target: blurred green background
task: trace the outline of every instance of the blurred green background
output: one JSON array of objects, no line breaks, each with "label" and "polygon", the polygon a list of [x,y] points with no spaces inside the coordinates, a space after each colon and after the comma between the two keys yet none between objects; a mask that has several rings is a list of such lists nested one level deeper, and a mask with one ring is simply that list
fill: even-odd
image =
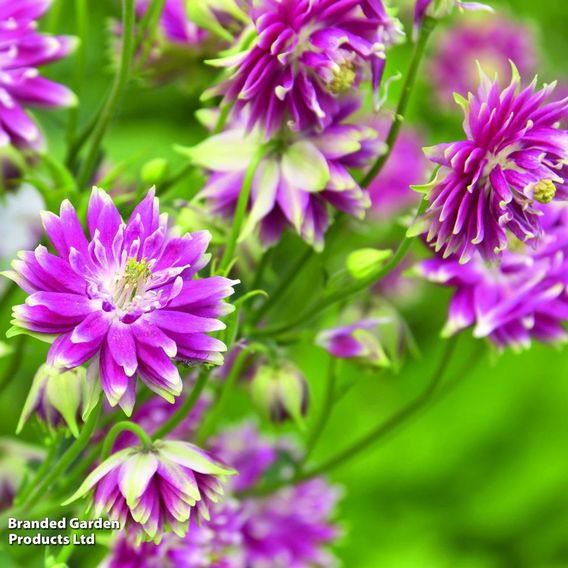
[{"label": "blurred green background", "polygon": [[[446,378],[460,383],[448,394],[378,446],[333,472],[331,478],[346,487],[339,514],[345,534],[336,552],[347,568],[555,568],[568,567],[568,352],[535,345],[530,352],[494,357],[466,334],[460,341]],[[399,374],[385,373],[368,374],[346,364],[342,377],[356,379],[358,384],[339,403],[314,458],[328,456],[393,413],[422,389],[435,367],[444,343],[437,336],[445,320],[449,292],[430,285],[419,285],[420,302],[400,308],[414,332],[421,356],[409,359]],[[187,145],[203,135],[193,118],[202,77],[189,77],[183,89],[174,84],[149,89],[134,83],[125,98],[119,119],[112,125],[105,147],[113,164],[130,158],[132,172],[148,158],[163,157],[182,163],[171,147],[173,143]],[[516,18],[532,22],[539,38],[543,62],[542,79],[568,76],[568,3],[563,0],[512,0],[488,3]],[[112,78],[107,35],[109,18],[119,16],[118,2],[91,1],[87,50],[88,76],[82,95],[80,119],[83,123],[100,102]],[[43,344],[28,340],[23,356],[24,364],[0,400],[0,435],[12,434],[34,372],[46,354]],[[461,119],[457,113],[439,116],[429,103],[428,85],[420,84],[414,97],[410,121],[420,122],[431,144],[459,134]],[[296,348],[296,358],[312,385],[315,416],[325,375],[326,354],[307,345]],[[63,152],[65,113],[38,113],[55,154]],[[389,61],[389,71],[404,69],[409,52],[408,46],[396,47]],[[70,60],[50,67],[51,76],[69,84],[74,65]],[[294,289],[293,297],[299,302],[321,275],[318,268]],[[63,11],[58,31],[73,33],[74,23],[68,0],[59,3]],[[1,328],[7,328],[8,313],[2,313]],[[24,437],[34,439],[34,429],[27,428]],[[294,309],[293,298],[287,299],[286,310]],[[396,83],[390,96],[395,99],[400,85]],[[291,239],[290,250],[299,243]]]}]

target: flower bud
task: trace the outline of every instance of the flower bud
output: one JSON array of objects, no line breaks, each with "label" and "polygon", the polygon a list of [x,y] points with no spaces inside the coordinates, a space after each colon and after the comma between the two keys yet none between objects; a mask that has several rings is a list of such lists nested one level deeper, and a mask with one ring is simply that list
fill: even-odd
[{"label": "flower bud", "polygon": [[366,248],[353,251],[347,258],[347,269],[353,278],[358,279],[363,279],[369,276],[375,270],[385,263],[392,255],[392,251],[388,250],[383,250],[371,248]]},{"label": "flower bud", "polygon": [[149,186],[160,184],[161,182],[165,180],[169,170],[169,164],[167,160],[161,158],[157,158],[147,162],[142,166],[141,173],[141,178],[144,183]]},{"label": "flower bud", "polygon": [[85,369],[80,367],[67,371],[59,370],[44,363],[37,371],[23,409],[17,428],[17,433],[19,433],[31,415],[35,413],[38,419],[50,429],[54,430],[62,426],[67,427],[76,438],[79,434],[77,419],[81,414],[86,396],[87,385]]},{"label": "flower bud", "polygon": [[270,364],[262,365],[257,371],[251,383],[251,390],[253,399],[258,408],[273,422],[280,423],[291,419],[301,426],[308,409],[309,393],[307,383],[301,372],[291,363],[286,362],[277,367]]}]

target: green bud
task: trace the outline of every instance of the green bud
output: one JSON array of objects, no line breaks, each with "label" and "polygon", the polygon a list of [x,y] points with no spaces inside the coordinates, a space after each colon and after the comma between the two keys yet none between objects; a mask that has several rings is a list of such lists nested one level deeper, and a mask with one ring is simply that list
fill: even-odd
[{"label": "green bud", "polygon": [[60,427],[67,427],[76,438],[79,434],[77,419],[81,414],[87,391],[86,370],[80,367],[69,371],[58,370],[44,363],[38,370],[33,380],[31,388],[23,408],[17,428],[18,434],[32,414],[36,415],[41,422],[45,423],[49,429],[54,430]]},{"label": "green bud", "polygon": [[141,173],[141,178],[145,185],[156,185],[165,180],[169,171],[169,164],[167,160],[161,158],[157,158],[147,162],[142,166]]},{"label": "green bud", "polygon": [[392,255],[392,251],[369,248],[364,248],[352,252],[347,258],[347,269],[353,278],[359,280],[364,279],[372,274],[376,270],[380,268]]}]

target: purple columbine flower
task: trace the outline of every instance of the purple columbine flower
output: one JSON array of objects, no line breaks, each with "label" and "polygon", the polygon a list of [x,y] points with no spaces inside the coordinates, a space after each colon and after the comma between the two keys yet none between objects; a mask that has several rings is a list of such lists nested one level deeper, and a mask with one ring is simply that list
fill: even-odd
[{"label": "purple columbine flower", "polygon": [[473,325],[473,336],[480,338],[488,337],[500,350],[508,346],[516,350],[529,347],[532,339],[543,342],[564,342],[568,337],[563,325],[568,319],[568,209],[563,205],[547,206],[543,219],[545,233],[539,240],[535,250],[522,245],[505,251],[497,262],[488,264],[477,254],[465,267],[454,256],[448,259],[436,258],[425,261],[417,267],[418,273],[432,282],[454,288],[455,292],[450,304],[448,320],[442,335],[449,336]]},{"label": "purple columbine flower", "polygon": [[136,546],[126,538],[120,537],[115,543],[109,555],[102,563],[101,568],[245,568],[242,546],[242,514],[238,503],[232,499],[215,506],[211,513],[211,520],[200,524],[193,523],[185,537],[181,538],[173,534],[166,535],[159,544],[148,542]]},{"label": "purple columbine flower", "polygon": [[[377,219],[384,220],[390,219],[418,203],[419,199],[416,193],[411,189],[412,185],[421,183],[427,178],[428,162],[422,152],[423,142],[422,137],[418,131],[406,124],[401,130],[389,157],[380,173],[373,181],[368,189],[372,204],[370,214]],[[378,131],[381,139],[385,139],[390,127],[390,121],[382,119],[370,121],[370,125]]]},{"label": "purple columbine flower", "polygon": [[325,349],[335,358],[356,359],[380,367],[390,367],[390,361],[380,343],[377,331],[383,320],[376,318],[370,318],[360,320],[352,324],[321,331],[316,338],[316,343]]},{"label": "purple columbine flower", "polygon": [[[336,565],[334,557],[328,550],[328,546],[340,536],[340,530],[332,520],[340,492],[337,488],[331,486],[322,478],[317,478],[292,487],[282,489],[267,497],[246,497],[241,500],[243,548],[246,568],[263,568],[267,566],[284,566],[292,568],[324,568]],[[232,478],[234,489],[244,490],[254,486],[267,471],[276,469],[284,473],[283,469],[291,467],[291,454],[298,454],[296,446],[284,437],[275,442],[261,436],[255,426],[245,424],[238,428],[230,429],[212,441],[213,452],[229,464],[241,468],[238,475]]]},{"label": "purple columbine flower", "polygon": [[58,254],[52,254],[41,244],[32,252],[23,252],[7,275],[29,294],[25,304],[14,307],[14,326],[54,340],[48,355],[48,364],[68,370],[90,361],[89,378],[101,386],[112,406],[119,404],[127,414],[131,413],[135,401],[136,375],[152,390],[172,402],[181,393],[182,385],[179,373],[171,358],[189,362],[221,364],[225,344],[207,334],[225,327],[217,318],[231,312],[233,308],[222,300],[232,294],[235,281],[220,277],[195,279],[196,273],[208,263],[209,255],[205,254],[210,237],[206,231],[177,236],[169,230],[167,216],[160,216],[158,202],[152,189],[124,224],[111,198],[102,190],[94,188],[88,208],[89,241],[85,235],[73,206],[66,200],[62,203],[60,217],[50,212],[43,215],[44,227]]},{"label": "purple columbine flower", "polygon": [[416,36],[426,16],[437,20],[449,16],[456,8],[462,11],[486,11],[493,12],[493,9],[485,4],[477,2],[471,2],[463,0],[416,0],[414,18],[414,35]]},{"label": "purple columbine flower", "polygon": [[224,94],[227,101],[235,101],[234,113],[241,114],[245,107],[248,111],[248,130],[259,124],[269,137],[287,123],[296,131],[317,125],[322,129],[331,124],[333,115],[337,113],[340,96],[350,91],[360,83],[366,70],[370,69],[373,91],[377,93],[384,69],[386,44],[393,41],[401,31],[388,14],[380,0],[262,0],[252,10],[252,18],[258,37],[248,51],[217,61],[218,65],[229,67],[233,73],[229,80],[212,90],[212,94]]},{"label": "purple columbine flower", "polygon": [[52,0],[0,0],[0,43],[2,47],[0,63],[0,146],[12,145],[40,150],[43,146],[43,137],[38,127],[24,109],[28,104],[50,108],[72,106],[77,102],[74,94],[65,87],[41,77],[37,68],[63,58],[74,49],[76,42],[74,38],[44,34],[37,31],[37,21],[48,9]]},{"label": "purple columbine flower", "polygon": [[[368,127],[345,124],[339,118],[322,133],[312,130],[300,133],[275,136],[266,151],[253,179],[248,218],[240,237],[245,238],[259,225],[261,242],[268,247],[278,242],[286,226],[292,226],[303,239],[320,251],[323,247],[325,234],[330,222],[328,210],[330,206],[362,219],[370,203],[367,192],[361,188],[349,172],[349,168],[362,168],[381,148],[375,131]],[[197,146],[186,151],[195,163],[213,172],[201,194],[210,204],[214,212],[231,219],[234,213],[248,165],[265,143],[258,129],[247,135],[244,127],[237,127],[209,138]]]},{"label": "purple columbine flower", "polygon": [[542,214],[535,206],[535,202],[548,203],[555,198],[563,201],[568,198],[567,186],[560,170],[568,159],[568,132],[557,125],[568,112],[568,98],[561,101],[549,101],[555,83],[537,91],[536,80],[525,88],[521,88],[519,76],[513,66],[513,80],[502,92],[497,81],[493,82],[481,71],[481,84],[477,95],[470,94],[467,101],[458,95],[456,99],[465,112],[464,128],[466,140],[435,146],[427,151],[430,160],[440,166],[436,180],[423,188],[427,191],[428,209],[413,229],[414,233],[427,232],[427,240],[447,257],[455,253],[463,263],[469,261],[477,250],[486,259],[492,259],[508,245],[507,229],[522,241],[537,240],[542,232],[540,218]]},{"label": "purple columbine flower", "polygon": [[502,17],[497,19],[491,17],[476,21],[461,23],[450,28],[442,35],[435,54],[430,63],[430,72],[431,82],[442,105],[452,104],[455,92],[464,96],[476,86],[478,78],[477,63],[479,62],[487,74],[492,75],[496,72],[499,77],[507,77],[510,73],[509,61],[513,61],[522,76],[533,76],[537,69],[538,61],[533,30],[526,24]]},{"label": "purple columbine flower", "polygon": [[233,475],[235,471],[214,459],[206,452],[194,445],[186,442],[158,440],[150,448],[136,447],[127,448],[113,454],[92,471],[80,487],[65,503],[70,503],[94,490],[92,505],[96,518],[106,514],[113,520],[118,520],[125,529],[136,535],[137,540],[159,540],[169,529],[182,538],[187,532],[191,517],[198,521],[210,519],[209,509],[223,494],[223,484],[226,476]]}]

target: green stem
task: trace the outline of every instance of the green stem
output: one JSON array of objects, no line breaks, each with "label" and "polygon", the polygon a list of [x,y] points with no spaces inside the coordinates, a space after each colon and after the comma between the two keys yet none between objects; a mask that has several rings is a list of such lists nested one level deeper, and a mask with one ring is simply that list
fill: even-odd
[{"label": "green stem", "polygon": [[302,270],[308,263],[314,253],[313,248],[307,248],[288,269],[285,274],[280,277],[276,287],[263,304],[255,312],[251,314],[251,325],[255,325],[276,305],[283,295],[295,281]]},{"label": "green stem", "polygon": [[163,437],[176,428],[187,416],[197,402],[208,380],[210,373],[210,369],[206,369],[201,371],[195,384],[190,394],[173,416],[169,419],[156,431],[152,437],[155,440]]},{"label": "green stem", "polygon": [[421,61],[425,53],[427,43],[437,21],[428,17],[424,19],[418,40],[415,45],[409,69],[403,86],[401,95],[396,110],[396,114],[386,139],[387,151],[377,159],[360,183],[361,187],[367,188],[381,171],[391,154],[402,125],[416,80]]},{"label": "green stem", "polygon": [[105,438],[101,453],[101,461],[104,461],[109,456],[113,446],[119,434],[125,431],[129,431],[135,434],[139,439],[145,449],[150,449],[152,446],[152,440],[148,434],[144,431],[140,425],[129,421],[122,421],[115,424],[111,429]]},{"label": "green stem", "polygon": [[223,130],[233,105],[232,103],[227,103],[229,104],[222,105],[218,120],[216,124],[212,134],[215,135],[220,134]]},{"label": "green stem", "polygon": [[226,273],[233,259],[237,243],[246,212],[252,187],[252,183],[258,166],[266,152],[266,146],[261,146],[252,159],[247,169],[239,197],[232,225],[231,233],[222,258],[219,269],[221,273]]},{"label": "green stem", "polygon": [[225,381],[219,398],[208,419],[197,436],[197,444],[200,445],[213,433],[217,425],[224,415],[234,387],[241,374],[246,359],[249,354],[249,350],[245,347],[240,351],[233,364],[230,373]]},{"label": "green stem", "polygon": [[425,389],[416,399],[409,403],[387,420],[379,425],[348,448],[338,453],[319,465],[299,472],[290,480],[280,480],[257,488],[248,492],[249,495],[266,495],[287,485],[299,483],[325,473],[347,462],[382,439],[402,425],[407,423],[432,400],[433,396],[437,391],[453,355],[457,341],[457,335],[447,340],[441,359]]},{"label": "green stem", "polygon": [[306,444],[306,448],[303,461],[305,463],[314,449],[330,417],[333,407],[336,401],[335,392],[337,373],[337,365],[338,361],[335,357],[331,357],[329,363],[329,368],[324,396],[321,412]]},{"label": "green stem", "polygon": [[166,0],[152,0],[140,23],[138,33],[136,37],[134,52],[136,54],[143,45],[143,49],[136,67],[137,74],[145,65],[149,56],[154,40],[158,26],[159,19],[164,7]]},{"label": "green stem", "polygon": [[23,502],[21,506],[13,508],[0,515],[0,526],[2,526],[8,517],[24,514],[28,511],[30,505],[34,503],[37,498],[45,493],[50,487],[66,470],[74,461],[86,447],[89,443],[96,427],[103,403],[102,397],[85,424],[79,436],[63,455],[57,463],[43,479],[43,480],[36,485],[34,489]]},{"label": "green stem", "polygon": [[[326,294],[318,301],[291,321],[287,323],[269,328],[256,330],[252,334],[253,337],[274,337],[282,335],[292,330],[301,325],[335,304],[343,301],[364,290],[366,290],[377,281],[383,278],[389,274],[402,262],[414,241],[413,238],[406,236],[397,249],[391,260],[381,267],[379,267],[369,273],[369,275],[346,287]],[[427,199],[423,198],[415,217],[420,217],[427,207]]]},{"label": "green stem", "polygon": [[[75,4],[76,16],[77,35],[80,39],[75,55],[74,78],[74,92],[79,97],[82,92],[86,55],[86,46],[88,42],[88,19],[87,0],[76,0]],[[69,120],[67,130],[67,138],[69,144],[75,138],[78,121],[79,107],[75,106],[69,110]]]},{"label": "green stem", "polygon": [[42,464],[38,469],[32,481],[29,482],[23,491],[18,494],[14,500],[14,505],[19,506],[26,500],[29,494],[33,491],[37,484],[45,475],[53,463],[62,437],[62,432],[59,432],[56,437],[52,439],[48,452],[45,459]]},{"label": "green stem", "polygon": [[78,177],[78,187],[83,190],[91,178],[97,160],[101,144],[107,129],[115,113],[124,90],[128,82],[134,43],[133,32],[135,19],[134,0],[123,0],[123,40],[120,65],[112,87],[93,132],[93,139],[91,147],[83,164]]}]

